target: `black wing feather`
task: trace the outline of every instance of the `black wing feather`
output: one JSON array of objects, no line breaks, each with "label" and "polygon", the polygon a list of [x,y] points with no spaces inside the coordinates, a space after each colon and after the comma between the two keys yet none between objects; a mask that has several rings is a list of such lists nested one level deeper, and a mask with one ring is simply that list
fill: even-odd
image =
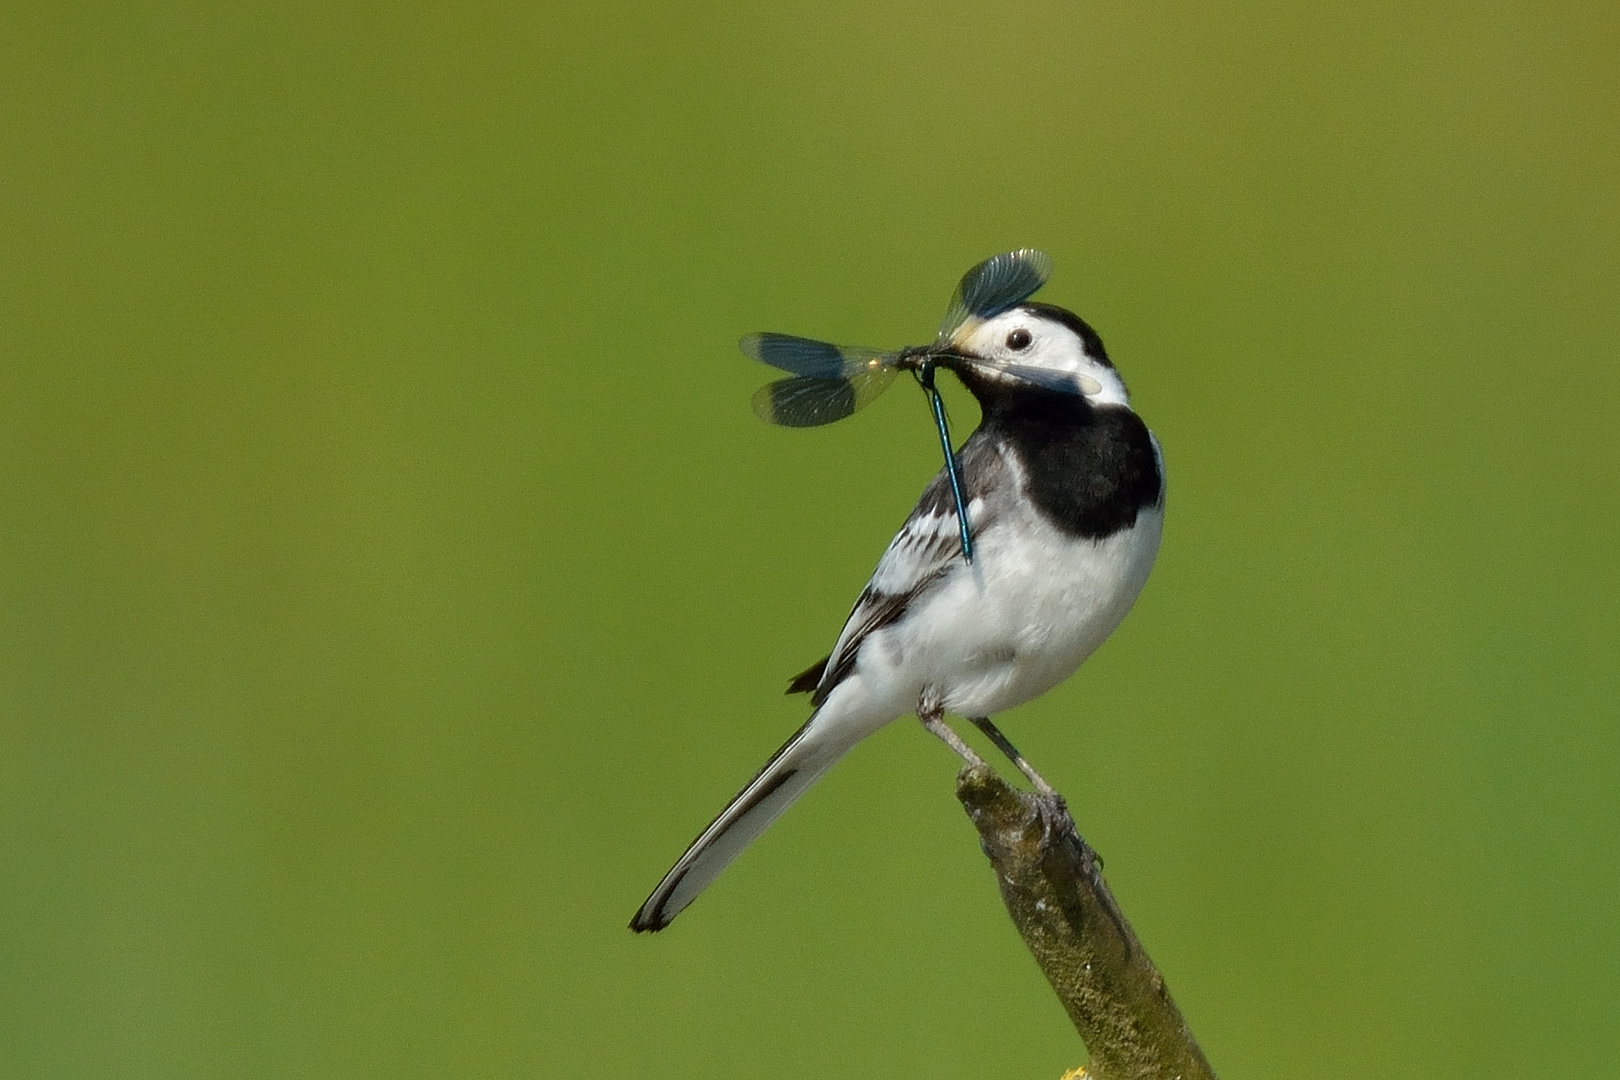
[{"label": "black wing feather", "polygon": [[[942,469],[928,485],[906,522],[891,541],[868,584],[857,599],[830,657],[795,678],[789,692],[807,689],[812,675],[817,675],[812,702],[817,708],[854,669],[860,648],[870,634],[896,622],[962,558],[957,514],[947,475]],[[976,537],[994,523],[996,515],[984,496],[1000,483],[1005,465],[998,448],[977,436],[970,438],[958,454],[972,534]]]}]

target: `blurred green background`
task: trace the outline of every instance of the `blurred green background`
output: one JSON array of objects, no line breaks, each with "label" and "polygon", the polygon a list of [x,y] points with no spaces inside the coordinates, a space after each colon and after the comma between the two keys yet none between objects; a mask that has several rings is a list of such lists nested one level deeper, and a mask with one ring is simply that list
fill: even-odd
[{"label": "blurred green background", "polygon": [[882,346],[927,340],[960,273],[994,251],[1039,245],[1058,265],[1045,293],[1098,326],[1168,454],[1171,510],[1159,569],[1125,628],[1072,682],[1002,721],[1062,789],[1214,1064],[1226,1077],[1470,1077],[1520,1064],[1533,1076],[1607,1076],[1620,1052],[1620,576],[1616,570],[1620,461],[1620,14],[1612,3],[1356,4],[592,5],[13,4],[0,19],[0,1058],[5,1077],[1056,1076],[1084,1054],[1006,918],[951,786],[955,760],[911,723],[865,743],[663,936],[633,938],[624,923],[681,848],[805,715],[784,681],[826,651],[873,563],[939,460],[920,397],[903,386],[848,423],[809,433],[767,428],[746,403],[767,374],[734,350],[741,332],[771,328]]}]

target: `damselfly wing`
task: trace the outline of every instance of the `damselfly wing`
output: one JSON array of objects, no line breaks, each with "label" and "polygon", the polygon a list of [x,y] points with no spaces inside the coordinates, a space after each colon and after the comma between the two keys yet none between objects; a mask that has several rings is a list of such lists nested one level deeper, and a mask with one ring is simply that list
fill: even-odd
[{"label": "damselfly wing", "polygon": [[1032,249],[1021,249],[988,258],[968,271],[957,286],[936,339],[936,350],[945,351],[960,343],[976,322],[992,318],[1026,300],[1045,284],[1052,271],[1052,260],[1043,252]]},{"label": "damselfly wing", "polygon": [[787,427],[818,426],[840,420],[866,405],[889,387],[898,371],[899,354],[835,344],[778,333],[758,333],[745,336],[738,344],[743,352],[752,358],[791,373],[793,377],[770,383],[756,392],[752,400],[754,411],[763,419]]}]

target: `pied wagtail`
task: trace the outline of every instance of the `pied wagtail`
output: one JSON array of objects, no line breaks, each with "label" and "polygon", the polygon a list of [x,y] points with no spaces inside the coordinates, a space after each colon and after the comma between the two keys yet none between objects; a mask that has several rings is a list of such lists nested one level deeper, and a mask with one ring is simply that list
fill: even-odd
[{"label": "pied wagtail", "polygon": [[[630,929],[653,932],[667,926],[726,866],[857,742],[893,720],[911,713],[972,763],[979,759],[943,722],[944,711],[964,716],[985,731],[1042,792],[1052,790],[989,721],[991,715],[1027,702],[1065,680],[1118,626],[1145,584],[1160,543],[1165,486],[1162,459],[1156,440],[1130,406],[1127,390],[1093,328],[1065,309],[1023,299],[1045,280],[1047,260],[1035,251],[996,257],[1037,266],[1037,278],[1010,304],[957,314],[926,358],[957,375],[982,407],[982,422],[958,451],[957,463],[972,541],[972,560],[968,561],[947,468],[934,478],[880,560],[828,657],[793,679],[788,692],[810,692],[814,713],[680,857],[633,918]],[[996,260],[987,260],[963,279],[963,289]],[[1054,388],[1056,378],[1069,379],[1070,390]]]}]

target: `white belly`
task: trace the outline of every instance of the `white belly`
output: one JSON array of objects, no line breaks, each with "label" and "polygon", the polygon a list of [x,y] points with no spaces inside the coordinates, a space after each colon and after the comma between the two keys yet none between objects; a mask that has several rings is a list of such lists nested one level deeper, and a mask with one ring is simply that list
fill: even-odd
[{"label": "white belly", "polygon": [[1063,681],[1116,629],[1140,593],[1157,554],[1162,528],[1162,510],[1150,507],[1140,512],[1134,527],[1099,541],[1076,540],[1063,534],[1031,512],[1022,522],[1003,522],[977,545],[971,573],[964,566],[901,622],[875,633],[862,645],[861,668],[887,669],[877,681],[899,693],[892,706],[901,711],[913,710],[923,689],[937,690],[948,711],[965,716],[990,716],[1031,700]]}]

